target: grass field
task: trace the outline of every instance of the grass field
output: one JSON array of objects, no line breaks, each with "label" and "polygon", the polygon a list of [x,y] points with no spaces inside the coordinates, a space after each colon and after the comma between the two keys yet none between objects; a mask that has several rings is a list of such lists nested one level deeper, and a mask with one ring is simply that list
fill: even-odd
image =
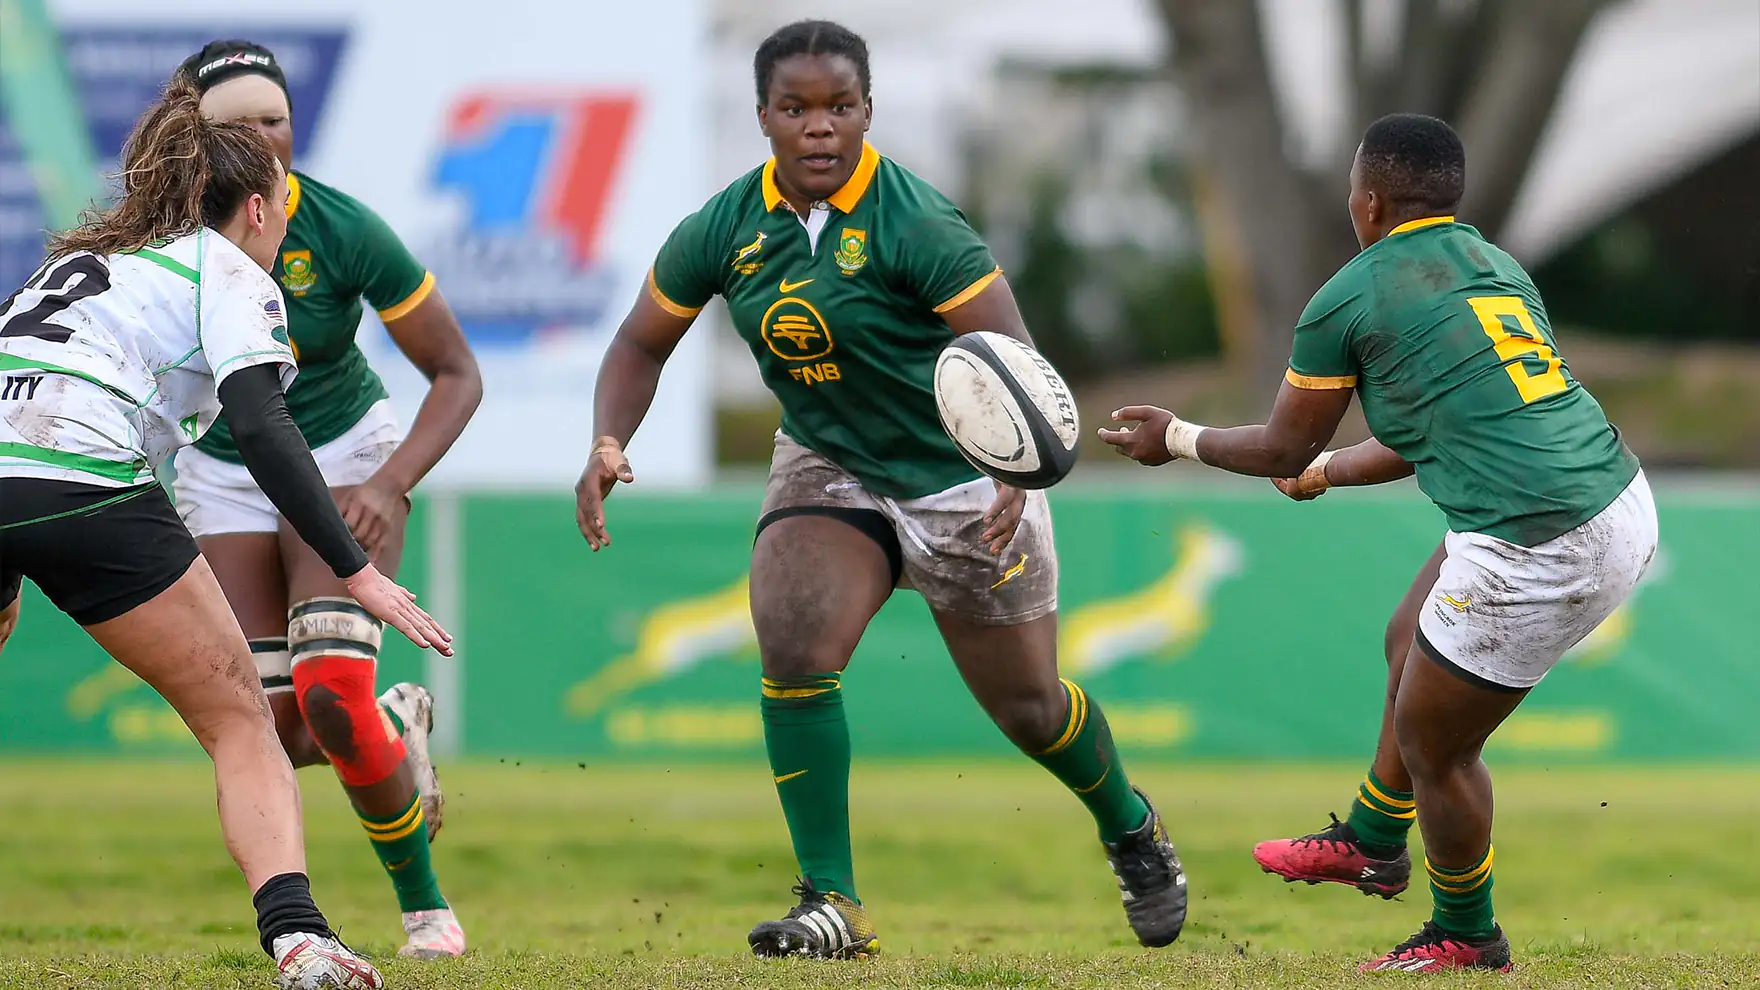
[{"label": "grass field", "polygon": [[[1164,807],[1189,869],[1193,902],[1186,933],[1173,948],[1152,953],[1134,946],[1084,812],[1036,767],[1011,764],[859,768],[854,782],[858,881],[881,929],[886,955],[859,964],[763,963],[745,954],[747,928],[786,909],[794,870],[774,796],[760,766],[604,770],[507,762],[450,768],[448,827],[435,849],[443,883],[474,941],[467,960],[430,966],[387,961],[401,938],[390,890],[326,770],[303,771],[313,882],[320,904],[347,940],[379,958],[393,987],[747,987],[1333,988],[1378,985],[1413,977],[1355,975],[1354,964],[1406,937],[1429,912],[1426,892],[1388,903],[1337,887],[1288,886],[1260,873],[1246,853],[1254,839],[1310,830],[1344,807],[1357,778],[1355,768],[1213,769],[1141,768],[1136,775]],[[1752,851],[1760,810],[1760,771],[1740,769],[1605,771],[1535,769],[1500,773],[1497,905],[1518,954],[1515,975],[1430,979],[1442,987],[1708,988],[1760,986],[1760,868]],[[271,967],[256,947],[248,897],[220,843],[204,764],[0,763],[0,987],[265,987]]]}]

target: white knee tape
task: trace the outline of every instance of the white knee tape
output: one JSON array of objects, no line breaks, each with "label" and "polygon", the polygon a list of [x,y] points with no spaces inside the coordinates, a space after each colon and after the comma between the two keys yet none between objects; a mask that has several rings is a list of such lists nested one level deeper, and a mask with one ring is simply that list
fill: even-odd
[{"label": "white knee tape", "polygon": [[288,643],[293,665],[318,656],[340,656],[375,661],[382,641],[382,623],[353,600],[346,598],[313,598],[296,603],[289,613]]},{"label": "white knee tape", "polygon": [[292,661],[287,640],[284,636],[249,640],[249,647],[264,691],[271,694],[292,690],[291,665]]}]

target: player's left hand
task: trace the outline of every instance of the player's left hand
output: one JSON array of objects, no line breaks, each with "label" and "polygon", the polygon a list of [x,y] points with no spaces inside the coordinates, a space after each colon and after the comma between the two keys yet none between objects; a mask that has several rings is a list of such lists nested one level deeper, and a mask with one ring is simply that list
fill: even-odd
[{"label": "player's left hand", "polygon": [[1027,498],[1027,491],[997,483],[997,497],[984,515],[984,521],[987,525],[983,539],[992,553],[1000,555],[1012,540],[1022,519]]},{"label": "player's left hand", "polygon": [[345,489],[338,494],[337,503],[346,523],[358,542],[366,549],[371,559],[377,561],[386,542],[406,518],[409,511],[409,502],[405,493],[382,481],[375,476],[360,485]]},{"label": "player's left hand", "polygon": [[452,636],[416,603],[415,595],[385,576],[370,563],[360,571],[345,580],[349,595],[372,614],[400,631],[420,648],[432,648],[444,656],[453,656]]},{"label": "player's left hand", "polygon": [[1142,405],[1124,407],[1114,412],[1111,419],[1116,422],[1137,422],[1138,426],[1121,429],[1101,429],[1097,432],[1102,440],[1116,449],[1119,453],[1147,466],[1156,466],[1168,463],[1175,458],[1168,450],[1166,438],[1168,427],[1176,418],[1172,412],[1158,407]]}]

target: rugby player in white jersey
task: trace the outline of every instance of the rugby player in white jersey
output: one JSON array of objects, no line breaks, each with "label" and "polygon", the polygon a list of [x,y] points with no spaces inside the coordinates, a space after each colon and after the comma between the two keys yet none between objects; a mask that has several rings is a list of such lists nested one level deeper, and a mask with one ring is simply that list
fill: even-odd
[{"label": "rugby player in white jersey", "polygon": [[268,273],[286,230],[287,178],[267,140],[247,126],[205,120],[194,87],[180,79],[142,116],[123,151],[122,200],[51,240],[46,264],[0,305],[0,643],[17,623],[22,578],[28,577],[115,659],[144,679],[176,709],[214,762],[220,823],[228,848],[252,889],[261,947],[274,958],[282,988],[379,988],[381,974],[337,939],[312,900],[305,868],[299,799],[292,770],[277,738],[245,639],[209,567],[155,477],[153,469],[224,416],[248,469],[282,515],[332,569],[361,607],[336,634],[379,641],[383,619],[419,645],[450,653],[449,637],[404,590],[374,568],[345,523],[284,403],[283,391],[296,372],[279,289]]}]

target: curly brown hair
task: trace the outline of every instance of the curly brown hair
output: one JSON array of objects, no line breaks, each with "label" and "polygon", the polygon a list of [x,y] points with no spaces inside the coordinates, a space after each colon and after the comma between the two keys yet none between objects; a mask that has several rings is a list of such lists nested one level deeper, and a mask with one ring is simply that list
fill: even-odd
[{"label": "curly brown hair", "polygon": [[169,82],[159,100],[139,118],[124,147],[120,172],[123,194],[115,206],[86,210],[78,227],[52,235],[47,248],[50,259],[81,251],[106,254],[134,252],[154,241],[187,234],[204,225],[216,228],[227,221],[252,194],[273,197],[281,169],[268,140],[247,125],[214,121],[202,116],[199,91],[187,75],[180,73]]}]

